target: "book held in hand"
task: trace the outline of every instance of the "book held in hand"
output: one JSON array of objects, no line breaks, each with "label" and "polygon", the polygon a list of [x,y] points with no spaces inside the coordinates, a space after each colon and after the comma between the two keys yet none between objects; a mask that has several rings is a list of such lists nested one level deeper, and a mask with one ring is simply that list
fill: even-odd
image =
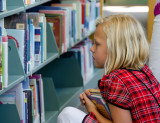
[{"label": "book held in hand", "polygon": [[106,118],[110,120],[112,120],[108,105],[107,104],[103,98],[102,97],[99,89],[91,89],[90,91],[91,95],[87,95],[88,98],[96,105],[97,109],[101,115],[102,115]]}]

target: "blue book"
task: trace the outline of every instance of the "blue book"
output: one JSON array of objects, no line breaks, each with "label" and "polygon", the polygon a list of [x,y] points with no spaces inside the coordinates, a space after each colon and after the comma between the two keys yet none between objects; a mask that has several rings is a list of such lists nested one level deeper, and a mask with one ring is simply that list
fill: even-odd
[{"label": "blue book", "polygon": [[39,25],[40,28],[41,26],[41,62],[45,61],[42,59],[44,59],[43,54],[43,50],[44,52],[43,47],[44,44],[43,41],[44,43],[43,38],[44,38],[43,31],[43,26],[44,28],[43,22],[40,22]]},{"label": "blue book", "polygon": [[38,6],[33,8],[32,8],[27,11],[30,12],[39,12],[39,10],[62,10],[62,8],[61,7],[57,7],[47,6]]},{"label": "blue book", "polygon": [[22,84],[23,89],[30,89],[29,80],[28,76],[26,79],[26,80],[23,81]]},{"label": "blue book", "polygon": [[77,40],[77,36],[76,35],[77,32],[76,29],[77,31],[76,27],[77,29],[76,24],[76,17],[77,19],[76,14],[76,10],[73,10],[72,12],[73,16],[71,17],[73,17],[72,21],[73,25],[73,40],[76,44]]},{"label": "blue book", "polygon": [[36,66],[40,65],[41,61],[41,28],[39,27],[35,27],[35,50],[34,63],[35,67]]},{"label": "blue book", "polygon": [[0,11],[3,11],[3,0],[0,0]]}]

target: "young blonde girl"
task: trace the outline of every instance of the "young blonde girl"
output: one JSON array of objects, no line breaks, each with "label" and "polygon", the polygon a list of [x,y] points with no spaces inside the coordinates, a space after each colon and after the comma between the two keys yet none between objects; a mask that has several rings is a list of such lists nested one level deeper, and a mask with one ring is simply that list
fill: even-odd
[{"label": "young blonde girl", "polygon": [[[82,123],[80,122],[89,123],[113,123],[129,123],[136,122],[134,123],[153,122],[160,122],[160,85],[157,80],[153,75],[151,71],[146,64],[148,60],[149,54],[149,45],[146,39],[142,28],[139,22],[132,17],[128,15],[111,15],[97,21],[95,34],[94,37],[95,41],[91,49],[93,56],[94,63],[97,68],[105,68],[105,74],[102,78],[99,83],[99,87],[101,94],[104,99],[108,104],[112,117],[112,121],[109,120],[102,116],[97,110],[95,105],[87,97],[87,95],[90,95],[90,89],[86,90],[84,93],[80,94],[80,99],[82,104],[85,105],[89,113],[87,115],[76,109],[71,108],[67,108],[60,114],[58,118],[58,122],[65,123]],[[74,113],[68,113],[72,110],[74,110]],[[78,120],[72,120],[78,118]]]}]

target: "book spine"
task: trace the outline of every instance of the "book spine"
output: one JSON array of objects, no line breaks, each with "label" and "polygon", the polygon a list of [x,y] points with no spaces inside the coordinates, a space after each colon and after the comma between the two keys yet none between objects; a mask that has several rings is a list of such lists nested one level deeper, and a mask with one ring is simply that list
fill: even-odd
[{"label": "book spine", "polygon": [[[0,83],[2,84],[3,79],[1,78],[3,78],[2,75],[2,35],[0,35]],[[2,88],[3,87],[0,87],[0,91]],[[1,31],[1,27],[0,29]]]},{"label": "book spine", "polygon": [[44,60],[44,55],[43,57],[44,53],[44,48],[43,47],[44,45],[43,40],[44,42],[43,37],[44,39],[43,32],[43,28],[44,30],[43,26],[43,22],[40,22],[39,25],[41,28],[41,62],[45,61]]},{"label": "book spine", "polygon": [[2,85],[5,89],[8,85],[8,40],[7,36],[3,36],[2,39],[2,83],[3,83]]},{"label": "book spine", "polygon": [[35,66],[36,66],[40,65],[41,61],[41,43],[40,45],[41,41],[41,34],[40,36],[41,32],[41,28],[36,27],[35,30],[35,57],[34,58],[35,62]]}]

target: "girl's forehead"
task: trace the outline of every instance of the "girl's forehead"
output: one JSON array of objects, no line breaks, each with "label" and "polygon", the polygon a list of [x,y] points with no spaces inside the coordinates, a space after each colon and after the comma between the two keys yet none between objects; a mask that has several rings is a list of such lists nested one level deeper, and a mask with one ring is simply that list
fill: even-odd
[{"label": "girl's forehead", "polygon": [[94,36],[95,40],[97,38],[105,38],[106,37],[105,33],[103,29],[104,26],[101,24],[102,25],[98,25],[96,28],[96,30]]}]

